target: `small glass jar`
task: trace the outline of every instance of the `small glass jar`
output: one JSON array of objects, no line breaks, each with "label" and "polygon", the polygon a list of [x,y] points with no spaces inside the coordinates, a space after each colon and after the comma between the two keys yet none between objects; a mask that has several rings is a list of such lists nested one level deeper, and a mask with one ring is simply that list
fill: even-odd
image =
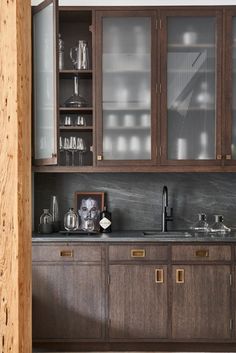
[{"label": "small glass jar", "polygon": [[198,235],[204,235],[208,233],[209,231],[209,226],[206,220],[206,214],[202,213],[200,214],[198,214],[198,221],[191,227],[190,228],[192,231]]},{"label": "small glass jar", "polygon": [[49,211],[49,209],[43,209],[43,212],[41,216],[40,217],[39,232],[45,234],[47,234],[52,233],[53,229],[53,218]]},{"label": "small glass jar", "polygon": [[231,231],[231,229],[224,225],[223,220],[224,220],[222,215],[214,215],[215,219],[215,221],[210,228],[210,232],[212,233],[212,236],[222,235],[226,235],[230,233]]},{"label": "small glass jar", "polygon": [[78,217],[76,213],[74,212],[73,208],[69,208],[68,212],[65,214],[64,219],[64,228],[68,231],[74,231],[78,229]]}]

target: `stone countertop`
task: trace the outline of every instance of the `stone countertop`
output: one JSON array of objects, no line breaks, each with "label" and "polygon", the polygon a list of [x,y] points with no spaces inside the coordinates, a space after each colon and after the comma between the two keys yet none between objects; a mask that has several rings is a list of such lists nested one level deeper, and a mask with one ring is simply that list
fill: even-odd
[{"label": "stone countertop", "polygon": [[226,242],[230,243],[232,242],[236,242],[236,231],[231,232],[230,235],[224,236],[198,236],[190,235],[186,236],[178,234],[177,236],[174,236],[175,232],[169,232],[160,236],[144,235],[143,231],[139,230],[135,231],[115,231],[111,233],[107,234],[73,234],[61,233],[43,234],[33,233],[32,240],[33,243],[46,242],[82,242],[95,242],[102,243],[100,242],[111,243],[116,242],[120,243],[135,242],[151,242],[155,243],[159,242],[163,242],[167,243],[172,242],[182,242],[186,243],[201,242],[210,242],[215,243]]}]

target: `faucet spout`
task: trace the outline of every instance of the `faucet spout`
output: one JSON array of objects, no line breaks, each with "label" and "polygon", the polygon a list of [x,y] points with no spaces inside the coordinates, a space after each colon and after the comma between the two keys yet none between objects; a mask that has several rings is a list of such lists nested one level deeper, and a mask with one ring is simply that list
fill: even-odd
[{"label": "faucet spout", "polygon": [[163,186],[162,197],[162,227],[161,231],[163,232],[167,232],[167,222],[169,221],[173,221],[173,208],[170,209],[170,213],[168,216],[168,190],[167,186]]}]

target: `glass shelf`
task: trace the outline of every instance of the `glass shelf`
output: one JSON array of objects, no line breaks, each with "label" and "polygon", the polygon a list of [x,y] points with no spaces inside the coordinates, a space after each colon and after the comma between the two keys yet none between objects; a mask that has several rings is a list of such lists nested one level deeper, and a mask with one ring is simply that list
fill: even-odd
[{"label": "glass shelf", "polygon": [[85,131],[92,131],[93,129],[93,127],[91,126],[61,126],[58,128],[62,131],[82,131],[80,130]]},{"label": "glass shelf", "polygon": [[76,112],[78,111],[80,112],[93,111],[93,109],[94,108],[90,107],[72,108],[74,107],[70,108],[72,107],[60,107],[59,110],[61,112],[74,112],[72,111]]},{"label": "glass shelf", "polygon": [[60,70],[59,73],[60,78],[65,78],[65,79],[69,78],[73,78],[76,75],[78,75],[79,78],[84,78],[91,79],[92,77],[93,71],[91,70],[77,70],[69,69],[67,70]]}]

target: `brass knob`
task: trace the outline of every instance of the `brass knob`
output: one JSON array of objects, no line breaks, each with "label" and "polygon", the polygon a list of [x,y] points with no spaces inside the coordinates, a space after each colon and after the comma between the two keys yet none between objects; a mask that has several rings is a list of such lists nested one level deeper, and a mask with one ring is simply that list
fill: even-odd
[{"label": "brass knob", "polygon": [[102,159],[102,155],[98,155],[97,158],[98,161],[101,161]]},{"label": "brass knob", "polygon": [[222,160],[223,159],[222,155],[217,155],[216,159],[217,157],[217,160]]}]

